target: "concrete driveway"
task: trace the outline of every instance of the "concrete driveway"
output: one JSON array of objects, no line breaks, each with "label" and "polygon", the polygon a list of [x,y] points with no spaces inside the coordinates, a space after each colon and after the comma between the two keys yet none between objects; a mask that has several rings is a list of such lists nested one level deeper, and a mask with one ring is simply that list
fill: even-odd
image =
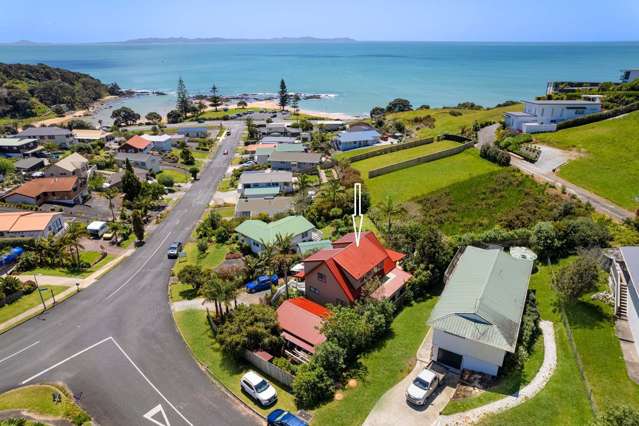
[{"label": "concrete driveway", "polygon": [[435,424],[440,414],[452,397],[455,391],[459,377],[448,373],[444,382],[429,398],[425,406],[419,407],[408,404],[405,397],[405,392],[409,385],[423,368],[427,366],[430,362],[432,343],[432,330],[427,334],[418,351],[416,364],[413,370],[401,381],[383,395],[376,404],[365,421],[363,426],[392,426],[396,425],[409,426],[423,426]]}]

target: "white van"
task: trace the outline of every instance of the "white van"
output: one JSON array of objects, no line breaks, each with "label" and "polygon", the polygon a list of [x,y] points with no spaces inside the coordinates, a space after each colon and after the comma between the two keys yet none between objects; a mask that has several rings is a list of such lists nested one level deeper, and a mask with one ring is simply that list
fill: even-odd
[{"label": "white van", "polygon": [[94,221],[89,224],[86,228],[88,232],[90,237],[96,239],[100,239],[108,230],[108,226],[106,222],[100,221]]}]

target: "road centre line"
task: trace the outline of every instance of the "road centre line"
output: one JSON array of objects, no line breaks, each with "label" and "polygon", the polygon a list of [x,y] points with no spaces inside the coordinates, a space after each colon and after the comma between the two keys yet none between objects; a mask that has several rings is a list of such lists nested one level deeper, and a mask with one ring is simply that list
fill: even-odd
[{"label": "road centre line", "polygon": [[38,344],[41,341],[36,341],[36,342],[6,357],[2,359],[0,359],[0,363],[4,362],[25,351]]},{"label": "road centre line", "polygon": [[169,233],[165,237],[154,251],[130,277],[119,287],[106,297],[107,300],[117,293],[131,281],[148,263],[163,246],[164,242],[170,237],[171,233]]}]

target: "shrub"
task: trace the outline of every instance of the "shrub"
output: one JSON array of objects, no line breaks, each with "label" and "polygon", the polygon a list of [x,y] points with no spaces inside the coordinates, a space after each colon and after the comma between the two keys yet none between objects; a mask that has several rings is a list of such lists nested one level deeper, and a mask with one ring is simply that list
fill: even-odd
[{"label": "shrub", "polygon": [[326,341],[316,348],[316,352],[313,361],[326,372],[328,376],[335,381],[340,381],[346,367],[345,363],[346,351],[338,345],[331,341]]},{"label": "shrub", "polygon": [[334,390],[333,382],[323,369],[313,362],[310,362],[299,367],[297,374],[293,382],[293,391],[297,405],[302,408],[312,408],[332,397]]},{"label": "shrub", "polygon": [[197,244],[197,248],[200,254],[205,254],[208,249],[208,242],[206,239],[202,238],[203,239],[198,239]]},{"label": "shrub", "polygon": [[15,276],[8,275],[0,279],[0,287],[6,295],[10,295],[22,289],[22,282]]},{"label": "shrub", "polygon": [[563,300],[571,303],[575,301],[584,294],[593,291],[597,288],[599,277],[599,265],[594,255],[587,253],[580,256],[573,262],[561,268],[552,278],[552,286],[559,294]]},{"label": "shrub", "polygon": [[174,180],[172,176],[165,174],[160,174],[157,179],[158,183],[159,183],[165,187],[169,187],[169,188],[174,186]]},{"label": "shrub", "polygon": [[528,291],[521,322],[518,339],[515,353],[509,353],[506,358],[504,364],[504,372],[515,369],[519,370],[523,368],[526,361],[531,353],[537,339],[541,332],[539,325],[540,317],[537,307],[536,300],[536,296],[534,291]]},{"label": "shrub", "polygon": [[37,285],[34,280],[29,280],[22,283],[21,291],[26,295],[30,294],[36,290],[37,289]]},{"label": "shrub", "polygon": [[606,407],[604,410],[600,411],[596,418],[591,422],[591,426],[639,426],[639,409],[634,407],[626,406],[620,406]]},{"label": "shrub", "polygon": [[272,360],[272,364],[285,371],[291,374],[295,375],[298,368],[299,367],[293,364],[286,358],[281,357],[277,357]]},{"label": "shrub", "polygon": [[481,146],[480,152],[480,156],[483,158],[502,166],[510,166],[510,155],[505,151],[492,144],[486,144]]},{"label": "shrub", "polygon": [[448,112],[450,115],[456,117],[461,116],[464,114],[460,111],[454,110],[452,110]]},{"label": "shrub", "polygon": [[279,332],[279,327],[275,311],[272,307],[264,305],[257,304],[255,305],[240,305],[234,310],[230,314],[227,320],[220,326],[217,338],[224,352],[228,353],[237,358],[241,357],[244,350],[258,350],[258,349],[276,352],[282,344]]},{"label": "shrub", "polygon": [[534,251],[539,255],[540,259],[555,258],[559,255],[559,251],[561,244],[554,226],[552,222],[538,222],[533,228],[530,240],[531,245]]}]

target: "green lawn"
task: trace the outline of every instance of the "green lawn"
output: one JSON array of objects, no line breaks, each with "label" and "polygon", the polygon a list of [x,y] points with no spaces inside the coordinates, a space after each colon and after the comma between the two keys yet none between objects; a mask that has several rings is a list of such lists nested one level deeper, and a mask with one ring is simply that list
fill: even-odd
[{"label": "green lawn", "polygon": [[[461,112],[462,116],[454,116],[450,114],[451,109],[438,109],[420,110],[386,115],[386,120],[391,121],[399,120],[405,123],[407,127],[413,129],[415,133],[414,139],[420,139],[437,136],[446,133],[458,134],[462,127],[471,127],[475,121],[481,122],[484,121],[493,121],[497,122],[503,119],[503,113],[511,111],[520,111],[524,109],[522,104],[483,110],[466,110],[454,109]],[[427,116],[429,115],[435,118],[435,128],[424,127],[419,124],[412,121],[416,118]]]},{"label": "green lawn", "polygon": [[349,425],[361,425],[379,398],[389,389],[404,378],[413,369],[417,350],[421,344],[428,330],[426,322],[438,298],[434,297],[405,308],[395,319],[391,327],[392,333],[387,340],[382,341],[376,349],[361,358],[362,363],[368,370],[366,377],[360,382],[356,388],[345,390],[343,399],[339,401],[333,401],[317,409],[313,419],[313,424],[318,425],[344,426]]},{"label": "green lawn", "polygon": [[231,186],[231,178],[229,177],[224,177],[219,183],[217,189],[217,191],[224,192],[230,191],[235,189],[235,188]]},{"label": "green lawn", "polygon": [[174,272],[177,274],[185,265],[189,264],[200,265],[204,268],[212,269],[219,265],[224,260],[224,256],[228,253],[228,246],[219,244],[212,244],[204,255],[200,255],[199,251],[198,251],[196,242],[189,242],[185,244],[184,249],[186,256],[179,258],[174,267]]},{"label": "green lawn", "polygon": [[206,318],[206,312],[199,310],[187,310],[174,313],[177,326],[196,359],[202,364],[206,366],[213,376],[234,394],[261,414],[266,415],[275,408],[281,408],[295,412],[296,409],[293,396],[287,392],[273,380],[269,380],[277,390],[278,400],[274,407],[264,409],[256,404],[241,391],[239,382],[242,375],[251,368],[249,365],[239,362],[224,354],[213,337]]},{"label": "green lawn", "polygon": [[[538,306],[542,319],[552,321],[554,325],[558,357],[557,368],[549,382],[536,396],[517,407],[503,413],[486,417],[480,424],[487,425],[581,425],[588,424],[592,417],[584,383],[580,377],[576,361],[568,342],[567,334],[556,308],[556,294],[550,285],[551,281],[551,268],[542,265],[531,278],[530,288],[536,290]],[[567,264],[565,259],[560,265]]]},{"label": "green lawn", "polygon": [[[50,385],[32,385],[12,390],[0,395],[0,411],[5,410],[26,410],[33,413],[48,416],[64,418],[70,420],[76,424],[90,424],[90,418],[73,400],[68,394],[68,391],[62,387]],[[62,398],[62,403],[54,403],[52,399],[52,393],[58,392]]]},{"label": "green lawn", "polygon": [[[0,308],[0,324],[36,306],[42,307],[40,296],[38,294],[38,290],[28,295],[24,296],[12,303],[4,306]],[[46,288],[52,290],[54,295],[58,295],[69,287],[61,286],[53,286],[44,284],[40,284],[40,288]],[[50,291],[47,291],[42,294],[45,301],[51,297]]]},{"label": "green lawn", "polygon": [[210,153],[201,151],[193,150],[192,153],[195,159],[204,160],[208,159]]},{"label": "green lawn", "polygon": [[25,275],[36,274],[40,275],[70,277],[85,278],[87,277],[115,258],[111,255],[108,255],[103,259],[94,265],[94,264],[100,256],[100,253],[95,251],[85,251],[80,254],[81,259],[93,265],[89,268],[84,270],[79,271],[62,268],[47,268],[45,267],[39,268],[26,272]]},{"label": "green lawn", "polygon": [[180,283],[182,282],[177,282],[169,286],[170,294],[170,301],[175,302],[185,300],[191,300],[197,297],[197,294],[191,285]]},{"label": "green lawn", "polygon": [[352,166],[361,172],[362,176],[366,176],[370,170],[393,164],[399,163],[405,161],[442,151],[447,149],[459,147],[461,144],[451,141],[439,141],[433,143],[394,152],[374,157],[354,163]]},{"label": "green lawn", "polygon": [[529,383],[534,377],[543,363],[544,352],[543,343],[543,337],[539,336],[533,350],[522,371],[514,371],[500,379],[496,385],[477,396],[458,400],[451,400],[442,412],[443,415],[448,415],[465,411],[487,404],[513,394]]},{"label": "green lawn", "polygon": [[544,186],[537,183],[530,177],[510,168],[501,169],[458,182],[410,202],[406,207],[413,216],[420,216],[423,221],[436,226],[446,234],[453,235],[490,229],[497,225],[510,229],[530,226],[539,221],[552,220],[563,200],[558,193],[547,192]]},{"label": "green lawn", "polygon": [[234,216],[235,212],[235,206],[231,205],[226,205],[228,206],[223,206],[215,207],[213,210],[217,212],[224,218],[231,218]]},{"label": "green lawn", "polygon": [[175,183],[187,183],[191,177],[185,173],[176,170],[170,169],[165,169],[167,170],[162,170],[156,177],[156,179],[159,179],[161,175],[165,175],[171,177]]},{"label": "green lawn", "polygon": [[257,111],[260,109],[256,108],[229,108],[226,112],[220,108],[218,111],[207,111],[203,113],[198,117],[190,121],[198,120],[196,119],[213,120],[222,119],[226,115],[230,115],[242,112]]},{"label": "green lawn", "polygon": [[[381,176],[369,179],[364,175],[364,179],[371,196],[373,204],[382,200],[388,195],[392,196],[395,201],[402,202],[421,196],[461,181],[498,170],[499,166],[480,158],[477,150],[469,149],[459,154],[446,158],[404,169]],[[357,168],[361,162],[353,164]]]},{"label": "green lawn", "polygon": [[639,207],[639,203],[636,198],[639,194],[639,110],[620,118],[612,119],[537,136],[539,142],[567,150],[574,149],[580,152],[583,156],[568,163],[560,168],[559,175],[564,178],[597,194],[625,208],[633,211]]},{"label": "green lawn", "polygon": [[334,153],[334,157],[339,160],[349,159],[354,156],[365,153],[375,151],[380,149],[387,148],[392,145],[384,144],[386,145],[379,145],[356,149],[343,152]]}]

